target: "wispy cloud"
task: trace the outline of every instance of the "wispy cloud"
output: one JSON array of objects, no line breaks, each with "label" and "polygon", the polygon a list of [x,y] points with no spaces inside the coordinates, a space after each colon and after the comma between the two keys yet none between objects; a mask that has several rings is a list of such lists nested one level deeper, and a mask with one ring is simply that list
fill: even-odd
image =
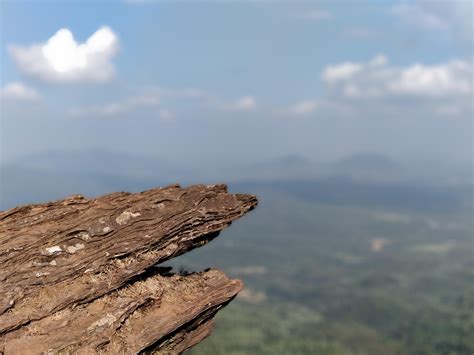
[{"label": "wispy cloud", "polygon": [[226,107],[224,108],[235,110],[250,111],[256,109],[257,105],[256,100],[254,97],[250,96],[245,96],[235,101],[235,102],[228,105],[223,105]]},{"label": "wispy cloud", "polygon": [[143,88],[142,87],[142,91],[147,93],[147,95],[151,95],[159,98],[162,100],[169,99],[167,100],[184,99],[189,99],[206,100],[211,98],[214,96],[206,90],[195,88],[172,88],[157,86],[148,86]]},{"label": "wispy cloud", "polygon": [[305,115],[311,113],[313,113],[318,107],[318,102],[315,100],[306,100],[297,103],[293,105],[288,109],[287,113],[291,114],[292,115]]},{"label": "wispy cloud", "polygon": [[257,108],[257,102],[255,97],[248,95],[246,95],[234,100],[227,100],[207,90],[195,88],[170,88],[155,86],[144,88],[143,91],[152,96],[160,98],[160,100],[168,102],[193,103],[209,109],[232,111],[250,111]]},{"label": "wispy cloud", "polygon": [[[160,103],[158,97],[142,95],[144,96],[134,96],[115,102],[111,102],[100,105],[96,105],[88,107],[73,108],[68,111],[69,115],[76,117],[113,117],[141,108],[159,107]],[[166,116],[170,116],[169,112]]]},{"label": "wispy cloud", "polygon": [[194,107],[197,109],[203,109],[223,111],[254,111],[257,107],[257,103],[255,98],[251,96],[244,96],[233,101],[225,100],[210,93],[204,90],[187,88],[182,89],[157,87],[145,87],[140,90],[140,94],[127,97],[102,104],[85,107],[75,107],[68,110],[69,115],[75,117],[91,118],[104,117],[118,117],[143,110],[148,110],[164,120],[173,120],[182,107]]},{"label": "wispy cloud", "polygon": [[443,19],[430,12],[425,10],[417,4],[411,4],[403,3],[392,6],[393,13],[412,25],[420,26],[428,29],[445,30],[449,27]]},{"label": "wispy cloud", "polygon": [[14,82],[6,84],[3,88],[0,89],[0,98],[5,100],[26,101],[35,101],[39,99],[40,95],[35,89],[31,88],[20,82]]},{"label": "wispy cloud", "polygon": [[115,72],[112,59],[117,54],[119,43],[118,36],[108,27],[101,27],[83,43],[78,43],[69,29],[65,28],[59,30],[44,43],[35,44],[25,47],[17,45],[10,45],[9,50],[19,70],[28,75],[46,82],[59,83],[102,82],[107,82],[113,78]]},{"label": "wispy cloud", "polygon": [[459,38],[472,42],[474,33],[472,15],[474,6],[472,0],[460,1],[443,1],[419,0],[412,3],[404,3],[395,5],[391,8],[393,13],[406,23],[412,26],[428,30],[433,30],[445,32],[450,32]]}]

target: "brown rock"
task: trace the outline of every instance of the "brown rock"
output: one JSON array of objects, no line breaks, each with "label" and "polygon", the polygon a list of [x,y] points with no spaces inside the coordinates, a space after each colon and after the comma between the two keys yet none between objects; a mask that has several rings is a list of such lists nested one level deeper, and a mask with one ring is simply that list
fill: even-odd
[{"label": "brown rock", "polygon": [[221,272],[213,270],[187,275],[169,275],[165,270],[154,265],[207,243],[218,235],[219,231],[256,206],[256,196],[228,194],[225,185],[199,185],[183,188],[176,185],[134,194],[115,193],[92,199],[75,196],[57,202],[19,207],[0,213],[0,351],[6,354],[69,353],[85,354],[104,353],[179,353],[194,345],[211,333],[213,315],[242,289],[240,280],[230,280]]}]

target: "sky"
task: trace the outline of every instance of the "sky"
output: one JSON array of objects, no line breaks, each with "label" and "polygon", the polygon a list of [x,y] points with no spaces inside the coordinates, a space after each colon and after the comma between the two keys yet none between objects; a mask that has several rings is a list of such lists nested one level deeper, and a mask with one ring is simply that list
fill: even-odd
[{"label": "sky", "polygon": [[401,161],[438,163],[441,168],[446,164],[472,165],[473,144],[473,1],[224,1],[158,1],[148,0],[106,1],[17,1],[1,0],[0,162],[11,162],[38,153],[101,150],[179,161],[184,166],[230,162],[255,162],[295,155],[318,161],[331,161],[362,152],[378,153]]}]

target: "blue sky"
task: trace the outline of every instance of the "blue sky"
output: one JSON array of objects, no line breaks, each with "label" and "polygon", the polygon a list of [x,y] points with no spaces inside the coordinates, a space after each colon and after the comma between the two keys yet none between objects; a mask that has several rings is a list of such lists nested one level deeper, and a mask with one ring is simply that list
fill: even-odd
[{"label": "blue sky", "polygon": [[[1,6],[1,104],[1,159],[8,162],[37,152],[81,150],[89,147],[179,159],[184,164],[196,164],[197,160],[257,161],[295,154],[315,160],[330,160],[361,152],[374,152],[388,155],[400,160],[451,161],[466,165],[472,164],[472,1],[435,2],[359,1],[298,2],[288,1],[150,1],[121,2],[37,1],[2,1]],[[96,32],[98,47],[80,47]],[[57,38],[56,46],[47,46],[47,40]],[[74,36],[74,47],[67,37]],[[65,37],[55,36],[60,29]]]}]

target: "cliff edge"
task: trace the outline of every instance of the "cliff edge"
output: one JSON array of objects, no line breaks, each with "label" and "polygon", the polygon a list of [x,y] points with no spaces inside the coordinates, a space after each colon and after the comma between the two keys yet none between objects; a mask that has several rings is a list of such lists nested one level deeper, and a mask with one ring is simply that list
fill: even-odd
[{"label": "cliff edge", "polygon": [[242,281],[230,279],[217,269],[177,276],[158,264],[205,244],[214,238],[234,221],[256,207],[257,199],[254,195],[229,194],[225,185],[198,185],[182,188],[177,185],[136,193],[114,193],[91,199],[78,195],[54,202],[17,207],[0,213],[0,354],[119,354],[128,353],[178,354],[195,345],[211,333],[214,314],[232,300],[242,288]]}]

